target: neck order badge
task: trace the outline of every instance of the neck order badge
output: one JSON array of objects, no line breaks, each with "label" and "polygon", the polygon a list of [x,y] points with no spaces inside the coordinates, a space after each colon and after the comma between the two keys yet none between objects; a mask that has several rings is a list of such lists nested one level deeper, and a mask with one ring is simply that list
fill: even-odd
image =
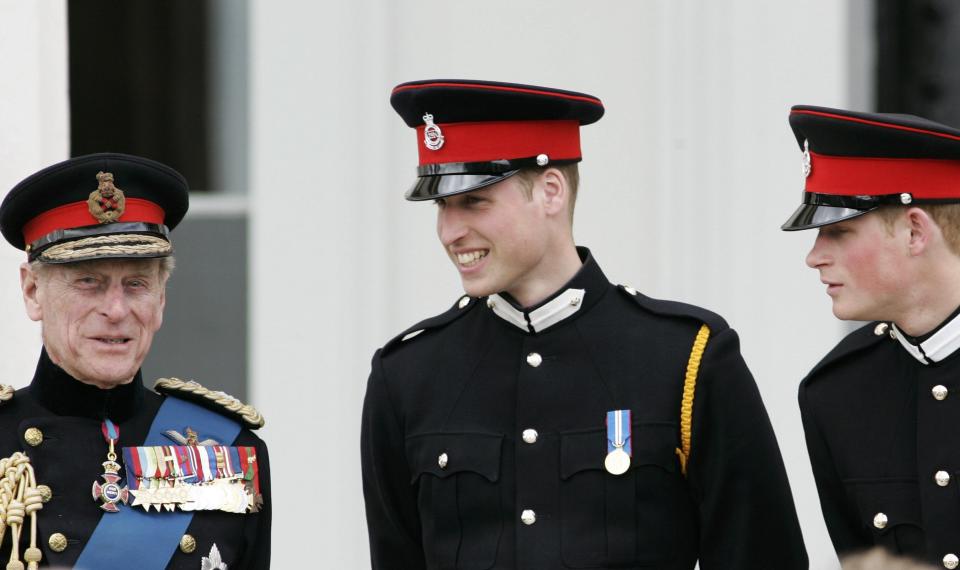
[{"label": "neck order badge", "polygon": [[98,481],[94,481],[92,491],[93,499],[102,501],[100,508],[109,513],[119,512],[118,503],[127,504],[129,494],[126,486],[121,486],[122,477],[118,476],[122,466],[116,462],[117,457],[115,446],[119,438],[119,428],[110,419],[105,419],[101,427],[103,435],[109,446],[107,461],[103,462],[104,472],[102,477],[106,483],[102,484]]}]

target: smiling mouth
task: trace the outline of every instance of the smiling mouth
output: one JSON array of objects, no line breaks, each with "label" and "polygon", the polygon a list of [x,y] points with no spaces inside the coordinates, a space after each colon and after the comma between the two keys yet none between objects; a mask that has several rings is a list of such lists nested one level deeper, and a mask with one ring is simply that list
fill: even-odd
[{"label": "smiling mouth", "polygon": [[456,261],[461,266],[466,267],[470,267],[475,265],[489,253],[489,250],[477,250],[469,252],[455,254]]},{"label": "smiling mouth", "polygon": [[109,345],[121,345],[129,342],[133,339],[127,338],[114,338],[94,337],[93,340]]}]

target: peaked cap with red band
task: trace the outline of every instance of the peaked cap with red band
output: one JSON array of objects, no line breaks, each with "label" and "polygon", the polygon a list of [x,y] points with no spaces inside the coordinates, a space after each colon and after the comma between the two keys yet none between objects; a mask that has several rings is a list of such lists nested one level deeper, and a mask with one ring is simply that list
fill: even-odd
[{"label": "peaked cap with red band", "polygon": [[600,99],[586,94],[549,88],[507,83],[461,80],[425,80],[400,84],[392,90],[391,105],[409,126],[415,128],[419,153],[418,179],[405,195],[408,200],[428,200],[479,189],[503,180],[523,168],[555,166],[581,161],[579,127],[601,119],[604,109]]},{"label": "peaked cap with red band", "polygon": [[155,161],[125,154],[102,153],[73,158],[45,168],[21,181],[7,195],[0,206],[0,230],[7,241],[17,248],[27,251],[29,260],[51,263],[63,263],[103,258],[165,257],[173,253],[168,233],[183,219],[188,207],[188,188],[186,180],[175,170]]},{"label": "peaked cap with red band", "polygon": [[913,115],[863,113],[812,106],[794,106],[791,110],[789,121],[804,156],[805,185],[803,203],[780,228],[787,231],[814,228],[862,215],[884,204],[945,203],[960,202],[960,130]]}]

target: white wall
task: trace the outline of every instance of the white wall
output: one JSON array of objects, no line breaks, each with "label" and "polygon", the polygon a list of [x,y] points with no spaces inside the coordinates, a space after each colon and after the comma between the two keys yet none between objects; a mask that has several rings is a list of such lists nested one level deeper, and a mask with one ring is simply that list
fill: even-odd
[{"label": "white wall", "polygon": [[[358,456],[359,409],[372,350],[407,325],[444,309],[459,294],[459,282],[435,241],[432,206],[405,203],[401,196],[413,177],[416,155],[413,135],[387,105],[389,89],[400,81],[442,77],[495,79],[570,88],[601,96],[607,107],[605,119],[583,131],[583,182],[576,228],[578,242],[591,246],[611,279],[632,284],[650,294],[698,303],[720,312],[737,328],[775,424],[791,478],[813,569],[837,566],[820,518],[795,403],[796,382],[841,334],[814,273],[801,265],[811,234],[783,234],[777,229],[800,195],[799,155],[785,122],[789,104],[862,105],[861,67],[850,65],[851,29],[864,33],[863,20],[849,21],[845,3],[815,0],[803,5],[740,0],[710,3],[674,0],[589,4],[568,0],[488,1],[481,4],[428,0],[362,0],[344,3],[251,0],[251,12],[251,345],[253,400],[267,415],[275,485],[275,567],[294,566],[308,550],[316,568],[363,568],[367,563]],[[7,189],[38,168],[68,157],[66,7],[64,0],[0,0],[0,189]],[[1,382],[22,386],[30,380],[39,345],[38,328],[24,317],[15,269],[24,255],[3,246],[0,256],[6,276],[0,280]]]},{"label": "white wall", "polygon": [[[25,2],[18,0],[0,0],[0,127],[0,195],[4,195],[20,180],[44,166],[67,158],[69,149],[68,118],[66,0],[44,0],[36,2]],[[20,387],[30,383],[39,353],[40,343],[39,326],[29,321],[24,312],[19,283],[18,265],[25,260],[25,254],[12,248],[3,241],[0,245],[0,340],[2,351],[0,358],[0,382]]]},{"label": "white wall", "polygon": [[347,3],[251,0],[251,351],[254,401],[267,416],[275,488],[274,565],[293,567],[307,552],[317,568],[364,568],[367,563],[358,451],[360,406],[373,349],[413,322],[443,310],[460,294],[459,281],[436,242],[432,206],[404,202],[401,195],[413,178],[416,155],[414,136],[387,105],[390,88],[401,81],[431,78],[477,78],[547,85],[592,93],[605,101],[607,116],[583,131],[583,181],[576,226],[577,241],[592,247],[608,275],[652,294],[701,304],[722,313],[741,333],[744,353],[758,380],[781,443],[814,569],[837,567],[820,515],[794,396],[799,379],[841,336],[815,273],[802,265],[812,234],[784,234],[777,228],[797,204],[802,188],[798,152],[785,118],[793,103],[843,106],[849,101],[847,3],[824,0],[803,3],[675,0],[591,3],[569,0],[486,1],[480,2],[358,0]]}]

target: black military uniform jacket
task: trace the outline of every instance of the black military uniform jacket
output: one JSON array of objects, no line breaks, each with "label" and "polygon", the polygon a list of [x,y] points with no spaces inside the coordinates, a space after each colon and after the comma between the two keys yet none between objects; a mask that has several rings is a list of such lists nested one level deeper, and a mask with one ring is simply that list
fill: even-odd
[{"label": "black military uniform jacket", "polygon": [[[43,555],[41,566],[72,567],[102,517],[112,516],[100,509],[91,494],[92,482],[100,480],[108,447],[101,432],[102,418],[110,418],[120,429],[119,446],[141,446],[164,397],[146,389],[139,372],[132,382],[107,391],[77,381],[53,363],[43,350],[31,385],[16,391],[13,399],[0,403],[0,456],[7,457],[18,450],[27,453],[35,470],[38,483],[50,487],[53,495],[38,513],[38,543]],[[177,548],[167,568],[198,570],[203,557],[208,556],[215,543],[229,570],[269,568],[271,505],[267,449],[263,441],[246,429],[242,429],[233,446],[256,446],[260,482],[265,504],[258,514],[234,514],[217,511],[196,512],[186,532],[196,540],[196,550],[188,554]],[[67,548],[61,552],[54,552],[48,544],[49,536],[61,532],[67,539]],[[42,434],[42,442],[36,445],[28,444],[25,435],[29,428],[38,428]],[[8,560],[10,538],[5,537],[0,559]],[[143,508],[126,505],[119,508]]]},{"label": "black military uniform jacket", "polygon": [[[807,568],[807,559],[779,449],[755,384],[740,355],[737,336],[720,317],[696,307],[646,298],[630,288],[612,286],[587,251],[580,249],[585,265],[565,287],[536,307],[520,311],[505,294],[483,299],[464,298],[446,313],[415,326],[375,353],[364,405],[362,433],[363,476],[372,561],[374,569],[520,569],[693,568],[699,557],[702,570]],[[684,477],[678,457],[680,411],[685,372],[695,337],[704,322],[712,329],[696,384],[691,454]],[[618,477],[605,471],[606,412],[619,409],[632,410],[633,455],[630,470]]]},{"label": "black military uniform jacket", "polygon": [[800,387],[799,398],[808,449],[828,530],[839,555],[879,544],[896,553],[921,558],[949,568],[956,568],[960,549],[960,493],[957,486],[960,473],[960,343],[960,320],[955,316],[922,339],[911,339],[886,323],[872,323],[850,334],[811,371]]}]

